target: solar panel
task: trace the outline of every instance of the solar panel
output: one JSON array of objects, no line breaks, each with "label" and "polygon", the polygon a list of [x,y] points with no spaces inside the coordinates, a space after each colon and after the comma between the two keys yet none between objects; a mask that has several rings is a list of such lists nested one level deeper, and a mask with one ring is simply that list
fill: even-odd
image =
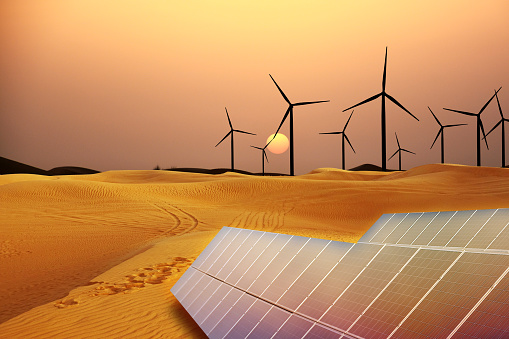
[{"label": "solar panel", "polygon": [[354,244],[320,239],[224,227],[172,288],[172,292],[187,311],[210,338],[397,338],[404,337],[501,338],[509,336],[509,209],[470,211],[409,213],[383,215],[358,243]]},{"label": "solar panel", "polygon": [[496,286],[479,305],[459,328],[453,338],[465,337],[470,338],[505,338],[509,337],[509,328],[507,324],[509,324],[509,277],[506,271],[504,276]]},{"label": "solar panel", "polygon": [[419,218],[397,242],[397,244],[412,244],[415,240],[428,226],[438,215],[439,213],[435,212],[427,213],[423,213]]}]

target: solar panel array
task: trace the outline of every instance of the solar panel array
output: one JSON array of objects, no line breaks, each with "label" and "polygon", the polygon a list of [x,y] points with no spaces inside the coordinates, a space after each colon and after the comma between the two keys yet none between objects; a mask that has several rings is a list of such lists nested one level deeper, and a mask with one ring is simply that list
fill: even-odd
[{"label": "solar panel array", "polygon": [[383,215],[356,244],[250,230],[224,227],[174,286],[171,291],[207,335],[211,338],[445,338],[509,338],[509,209],[468,211],[388,214]]}]

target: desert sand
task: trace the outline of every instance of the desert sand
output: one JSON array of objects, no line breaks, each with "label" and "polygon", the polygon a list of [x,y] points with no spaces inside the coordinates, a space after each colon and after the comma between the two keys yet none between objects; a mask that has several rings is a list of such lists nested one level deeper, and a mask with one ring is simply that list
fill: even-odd
[{"label": "desert sand", "polygon": [[352,172],[329,168],[318,169],[308,174],[295,177],[257,177],[234,173],[215,175],[159,171],[115,171],[79,176],[47,176],[31,174],[0,175],[0,338],[200,338],[205,336],[169,291],[172,286],[223,226],[228,226],[354,242],[384,213],[495,208],[509,207],[509,169],[449,165],[425,165],[403,172]]}]

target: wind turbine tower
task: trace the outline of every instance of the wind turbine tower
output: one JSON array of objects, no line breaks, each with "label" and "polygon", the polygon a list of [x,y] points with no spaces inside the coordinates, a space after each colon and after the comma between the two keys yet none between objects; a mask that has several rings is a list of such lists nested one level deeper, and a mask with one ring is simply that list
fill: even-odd
[{"label": "wind turbine tower", "polygon": [[325,102],[329,102],[329,100],[316,101],[308,102],[304,102],[292,103],[285,94],[276,82],[273,77],[269,73],[269,75],[275,84],[284,99],[289,105],[281,122],[275,134],[274,135],[274,139],[277,134],[288,116],[290,117],[290,147],[290,175],[294,177],[294,143],[293,122],[293,108],[296,106],[300,106],[313,104]]},{"label": "wind turbine tower", "polygon": [[381,107],[381,124],[382,146],[382,168],[385,172],[386,168],[387,170],[386,161],[386,116],[385,99],[387,98],[410,115],[415,119],[419,121],[420,120],[411,113],[404,107],[394,98],[386,92],[386,76],[387,54],[387,46],[386,48],[385,59],[383,75],[382,86],[382,92],[379,93],[359,103],[342,111],[344,112],[356,107],[364,104],[376,99],[380,96],[382,98]]},{"label": "wind turbine tower", "polygon": [[470,116],[475,116],[477,121],[477,166],[481,166],[481,150],[480,146],[481,142],[481,133],[482,131],[484,141],[485,141],[487,149],[489,149],[487,141],[486,136],[481,118],[481,115],[485,109],[488,105],[501,89],[501,86],[490,99],[483,106],[478,113],[475,113],[445,108],[442,109]]},{"label": "wind turbine tower", "polygon": [[231,136],[231,170],[234,171],[234,132],[242,133],[246,134],[255,135],[257,135],[252,133],[234,129],[231,122],[228,112],[226,106],[225,108],[230,128],[230,130],[219,142],[215,147],[216,147],[220,144],[229,136]]},{"label": "wind turbine tower", "polygon": [[428,108],[431,113],[439,125],[440,127],[439,131],[430,148],[430,149],[433,147],[439,136],[441,136],[441,162],[443,165],[444,161],[444,129],[450,127],[454,127],[458,126],[467,125],[468,124],[460,124],[446,125],[442,125],[428,105]]},{"label": "wind turbine tower", "polygon": [[398,149],[388,160],[392,159],[398,152],[399,154],[399,171],[401,171],[401,158],[402,152],[407,152],[415,155],[416,153],[413,152],[405,149],[402,149],[400,146],[398,138],[396,133],[395,132],[398,148]]},{"label": "wind turbine tower", "polygon": [[342,154],[342,169],[345,170],[345,140],[346,140],[353,151],[355,153],[356,153],[354,149],[345,132],[345,131],[350,120],[353,114],[353,110],[343,129],[341,132],[332,132],[318,133],[321,134],[340,134],[341,136],[342,144],[341,142]]}]

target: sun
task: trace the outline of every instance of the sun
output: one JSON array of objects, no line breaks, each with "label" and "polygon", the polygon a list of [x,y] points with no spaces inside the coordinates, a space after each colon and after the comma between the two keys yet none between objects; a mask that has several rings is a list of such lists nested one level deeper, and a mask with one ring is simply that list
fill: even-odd
[{"label": "sun", "polygon": [[275,154],[279,154],[283,153],[288,149],[289,145],[289,141],[287,137],[284,134],[278,133],[274,139],[273,141],[274,134],[270,135],[267,139],[267,144],[271,139],[272,141],[267,148],[269,151]]}]

